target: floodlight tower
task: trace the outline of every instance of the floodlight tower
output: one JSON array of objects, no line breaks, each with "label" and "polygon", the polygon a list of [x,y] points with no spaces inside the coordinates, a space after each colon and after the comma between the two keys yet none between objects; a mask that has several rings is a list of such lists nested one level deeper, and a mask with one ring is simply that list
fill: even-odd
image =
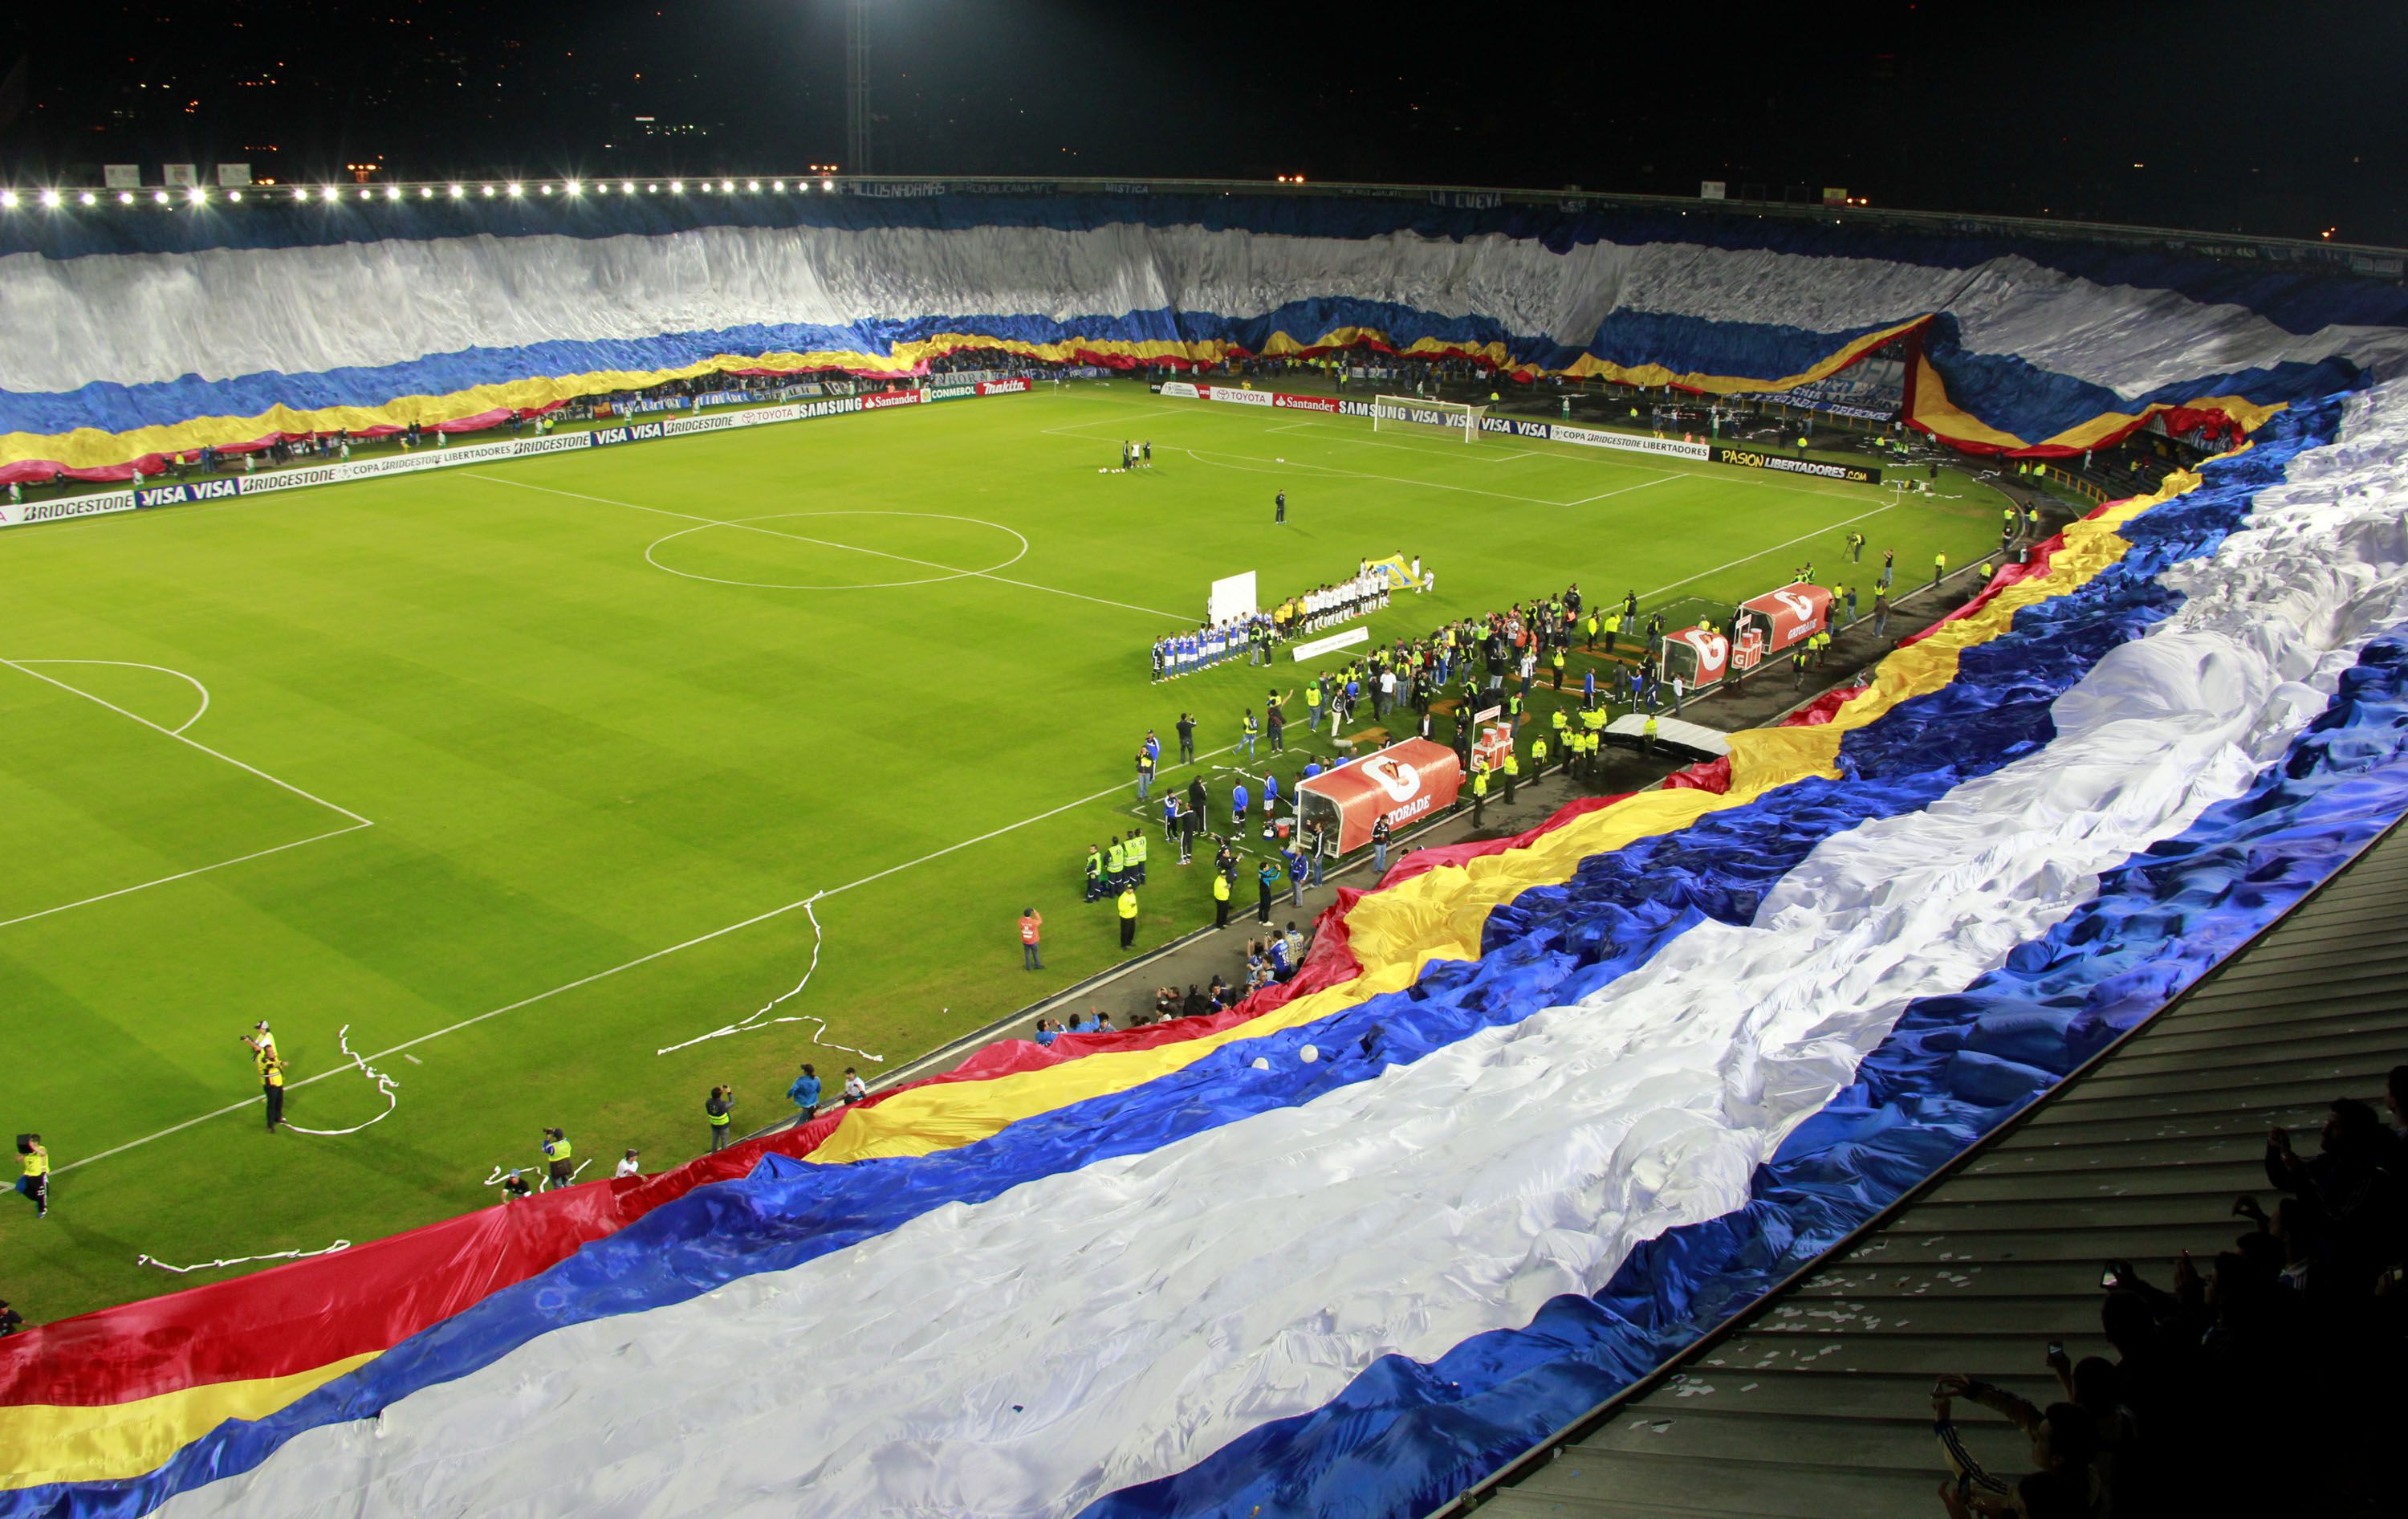
[{"label": "floodlight tower", "polygon": [[845,170],[858,176],[870,173],[872,165],[871,119],[868,71],[868,0],[847,0],[846,44],[848,123]]}]

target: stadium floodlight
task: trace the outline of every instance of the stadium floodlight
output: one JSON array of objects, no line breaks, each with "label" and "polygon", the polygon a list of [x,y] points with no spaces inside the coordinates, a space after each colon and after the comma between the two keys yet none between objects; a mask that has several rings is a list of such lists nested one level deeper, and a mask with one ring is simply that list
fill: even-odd
[{"label": "stadium floodlight", "polygon": [[623,181],[620,187],[620,193],[624,194],[632,194],[636,193],[635,187],[632,182]]},{"label": "stadium floodlight", "polygon": [[761,186],[758,180],[748,180],[746,187],[748,193],[759,193]]},{"label": "stadium floodlight", "polygon": [[564,193],[571,196],[580,195],[582,187],[580,181],[572,179],[565,182],[563,186]]},{"label": "stadium floodlight", "polygon": [[722,180],[719,187],[722,192],[732,193],[735,189],[733,181],[727,180]]},{"label": "stadium floodlight", "polygon": [[428,199],[432,197],[433,192],[431,187],[422,185],[419,192],[421,199]]},{"label": "stadium floodlight", "polygon": [[205,188],[196,185],[188,189],[187,195],[188,202],[195,206],[205,204],[208,199],[208,193]]},{"label": "stadium floodlight", "polygon": [[43,206],[50,208],[58,208],[62,204],[63,197],[54,188],[42,191],[40,198]]},{"label": "stadium floodlight", "polygon": [[97,204],[97,196],[90,191],[81,192],[78,196],[79,204],[88,207]]},{"label": "stadium floodlight", "polygon": [[523,186],[517,182],[510,182],[507,188],[507,192],[509,196],[516,197],[523,195]]},{"label": "stadium floodlight", "polygon": [[1426,431],[1433,428],[1460,434],[1462,442],[1477,442],[1487,408],[1458,402],[1429,400],[1402,395],[1378,395],[1373,408],[1374,431]]},{"label": "stadium floodlight", "polygon": [[389,201],[399,201],[402,197],[402,192],[398,186],[388,186],[385,198]]},{"label": "stadium floodlight", "polygon": [[484,198],[493,198],[496,193],[494,187],[490,184],[485,184],[480,188]]},{"label": "stadium floodlight", "polygon": [[20,206],[20,197],[18,193],[12,190],[0,191],[0,208],[15,209]]},{"label": "stadium floodlight", "polygon": [[673,193],[681,193],[684,188],[681,180],[673,180],[670,184],[670,189]]},{"label": "stadium floodlight", "polygon": [[118,203],[123,206],[130,206],[134,204],[135,196],[129,192],[121,191],[118,196]]},{"label": "stadium floodlight", "polygon": [[462,198],[465,193],[464,186],[453,184],[448,187],[450,198],[456,199]]},{"label": "stadium floodlight", "polygon": [[772,189],[775,193],[783,193],[786,188],[783,179],[773,181]]},{"label": "stadium floodlight", "polygon": [[165,206],[169,204],[171,198],[165,190],[155,191],[152,198],[155,205]]},{"label": "stadium floodlight", "polygon": [[338,199],[338,192],[333,187],[329,186],[322,189],[322,199],[327,203],[333,203]]},{"label": "stadium floodlight", "polygon": [[374,193],[372,190],[363,187],[359,193],[359,198],[364,201],[371,200]]},{"label": "stadium floodlight", "polygon": [[243,192],[237,188],[229,192],[229,201],[238,203],[244,199]]},{"label": "stadium floodlight", "polygon": [[548,196],[552,193],[552,187],[549,184],[545,184],[538,187],[538,192],[541,195]]},{"label": "stadium floodlight", "polygon": [[823,192],[832,192],[834,188],[833,180],[829,179],[822,179],[820,187]]}]

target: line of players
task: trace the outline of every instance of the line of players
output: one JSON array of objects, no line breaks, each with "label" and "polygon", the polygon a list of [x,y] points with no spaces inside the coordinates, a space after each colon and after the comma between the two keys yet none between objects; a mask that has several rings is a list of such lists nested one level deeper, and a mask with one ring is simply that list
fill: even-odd
[{"label": "line of players", "polygon": [[1233,619],[1156,640],[1152,649],[1152,680],[1159,681],[1189,674],[1245,654],[1249,664],[1269,664],[1272,649],[1299,634],[1316,631],[1365,616],[1389,606],[1393,586],[1388,575],[1367,567],[1358,576],[1289,597],[1268,611]]}]

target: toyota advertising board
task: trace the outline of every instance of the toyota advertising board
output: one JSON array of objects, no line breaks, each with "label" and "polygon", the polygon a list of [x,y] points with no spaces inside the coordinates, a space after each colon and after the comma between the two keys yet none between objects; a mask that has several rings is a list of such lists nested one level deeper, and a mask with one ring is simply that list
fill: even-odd
[{"label": "toyota advertising board", "polygon": [[1398,830],[1455,803],[1463,776],[1454,751],[1430,741],[1414,738],[1387,747],[1365,758],[1300,782],[1298,800],[1299,823],[1308,825],[1316,821],[1335,833],[1338,850],[1343,853],[1369,844],[1375,823],[1383,816]]},{"label": "toyota advertising board", "polygon": [[1828,625],[1831,596],[1828,588],[1806,582],[1796,582],[1742,603],[1742,626],[1753,625],[1758,632],[1763,654],[1775,654],[1807,638]]}]

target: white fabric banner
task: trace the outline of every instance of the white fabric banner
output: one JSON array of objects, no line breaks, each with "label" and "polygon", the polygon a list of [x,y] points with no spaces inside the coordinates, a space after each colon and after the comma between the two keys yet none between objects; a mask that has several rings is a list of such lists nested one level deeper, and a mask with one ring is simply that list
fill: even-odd
[{"label": "white fabric banner", "polygon": [[1637,1243],[1743,1206],[1756,1167],[1843,1083],[1912,999],[1960,990],[2092,896],[2099,875],[2241,792],[2319,711],[2364,640],[2408,619],[2401,396],[2389,389],[2364,405],[2343,443],[2302,459],[2214,555],[2172,576],[2187,599],[2144,637],[2112,652],[2057,704],[2049,745],[1921,809],[1836,834],[1773,888],[1748,926],[1706,923],[1579,1005],[1540,1011],[1313,1100],[932,1213],[802,1267],[738,1281],[677,1306],[563,1328],[363,1421],[303,1433],[259,1467],[174,1499],[170,1515],[676,1512],[728,1514],[1067,1513],[1113,1489],[1180,1471],[1260,1423],[1317,1409],[1382,1354],[1428,1359],[1481,1331],[1524,1326],[1550,1297],[1597,1291]]}]

